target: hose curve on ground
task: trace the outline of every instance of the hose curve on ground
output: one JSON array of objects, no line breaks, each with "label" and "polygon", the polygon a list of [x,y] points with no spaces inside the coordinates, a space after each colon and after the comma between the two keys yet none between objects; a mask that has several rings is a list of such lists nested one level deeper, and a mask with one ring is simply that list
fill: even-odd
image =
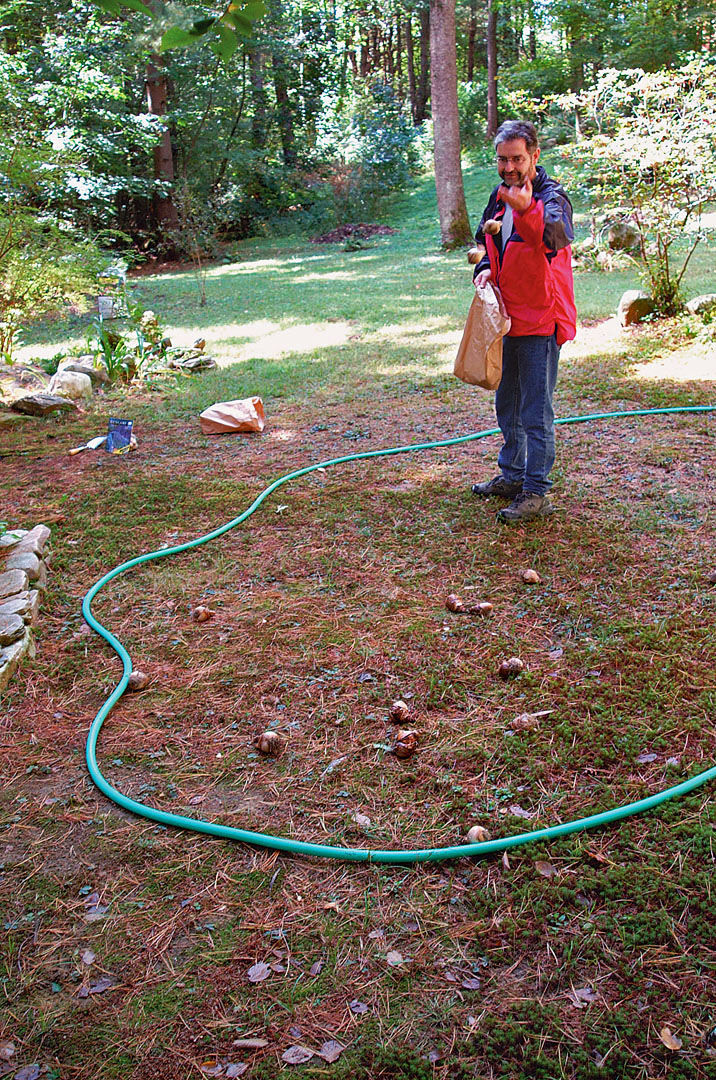
[{"label": "hose curve on ground", "polygon": [[[444,440],[351,454],[323,461],[283,475],[266,487],[243,513],[212,532],[188,542],[137,556],[117,566],[94,584],[83,598],[82,613],[88,625],[113,648],[123,663],[123,677],[100,709],[91,725],[86,742],[86,761],[91,778],[99,790],[113,802],[128,811],[160,824],[285,852],[350,861],[396,864],[409,864],[491,854],[536,841],[543,841],[615,822],[651,809],[668,800],[682,796],[716,778],[716,767],[709,768],[685,781],[646,798],[603,812],[541,829],[473,844],[412,850],[376,850],[326,845],[279,837],[176,814],[151,807],[124,795],[106,780],[99,768],[96,755],[98,737],[105,719],[125,691],[132,668],[131,658],[121,642],[92,616],[92,600],[102,588],[116,577],[137,566],[193,549],[219,537],[248,519],[271,494],[281,486],[315,471],[349,462],[452,446],[499,434],[499,428]],[[556,419],[558,425],[600,420],[680,413],[694,414],[715,412],[716,405],[642,409],[592,414]]]}]

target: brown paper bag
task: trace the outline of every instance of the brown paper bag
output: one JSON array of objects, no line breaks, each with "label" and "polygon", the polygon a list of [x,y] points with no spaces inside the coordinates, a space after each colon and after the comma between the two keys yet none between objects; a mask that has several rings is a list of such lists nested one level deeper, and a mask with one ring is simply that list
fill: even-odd
[{"label": "brown paper bag", "polygon": [[494,391],[500,383],[502,370],[502,338],[509,331],[511,324],[499,292],[489,281],[483,288],[477,288],[470,307],[465,328],[455,361],[454,374],[464,382]]},{"label": "brown paper bag", "polygon": [[265,416],[263,404],[259,396],[245,399],[216,403],[205,410],[200,415],[201,430],[205,434],[216,434],[238,432],[262,432],[265,426]]}]

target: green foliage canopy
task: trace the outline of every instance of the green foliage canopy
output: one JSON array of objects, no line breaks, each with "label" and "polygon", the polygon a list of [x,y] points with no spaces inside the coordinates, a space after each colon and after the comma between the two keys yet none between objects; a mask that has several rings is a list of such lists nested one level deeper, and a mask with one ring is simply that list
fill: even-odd
[{"label": "green foliage canopy", "polygon": [[590,121],[591,135],[571,148],[570,155],[584,175],[592,178],[592,191],[613,214],[628,217],[639,230],[641,251],[653,298],[661,314],[674,314],[683,306],[679,288],[693,250],[705,237],[702,214],[716,199],[716,60],[699,55],[675,70],[647,73],[640,69],[623,70],[609,69],[601,72],[591,90],[561,99],[567,109],[580,108]]}]

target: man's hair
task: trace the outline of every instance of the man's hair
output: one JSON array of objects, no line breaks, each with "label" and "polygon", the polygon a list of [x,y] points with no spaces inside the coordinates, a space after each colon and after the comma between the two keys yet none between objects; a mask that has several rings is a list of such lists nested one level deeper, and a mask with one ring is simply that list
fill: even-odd
[{"label": "man's hair", "polygon": [[520,139],[524,140],[528,153],[532,153],[540,146],[536,129],[533,124],[527,121],[517,120],[507,120],[499,128],[495,136],[494,143],[495,150],[500,143]]}]

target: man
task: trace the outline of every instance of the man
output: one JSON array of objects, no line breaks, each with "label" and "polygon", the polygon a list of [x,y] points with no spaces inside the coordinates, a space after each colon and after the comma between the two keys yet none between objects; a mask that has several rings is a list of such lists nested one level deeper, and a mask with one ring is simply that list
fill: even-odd
[{"label": "man", "polygon": [[563,188],[538,165],[540,150],[535,126],[525,121],[508,121],[500,126],[494,141],[501,184],[493,191],[476,235],[476,243],[487,249],[474,274],[475,288],[482,289],[489,280],[500,289],[512,326],[503,343],[503,372],[494,403],[504,442],[498,457],[500,476],[472,486],[472,492],[480,497],[500,496],[513,499],[511,504],[498,512],[498,519],[508,523],[527,521],[548,515],[553,508],[547,494],[551,487],[549,476],[555,457],[553,398],[561,344],[575,337],[576,323],[570,245],[573,239],[572,206]]}]

